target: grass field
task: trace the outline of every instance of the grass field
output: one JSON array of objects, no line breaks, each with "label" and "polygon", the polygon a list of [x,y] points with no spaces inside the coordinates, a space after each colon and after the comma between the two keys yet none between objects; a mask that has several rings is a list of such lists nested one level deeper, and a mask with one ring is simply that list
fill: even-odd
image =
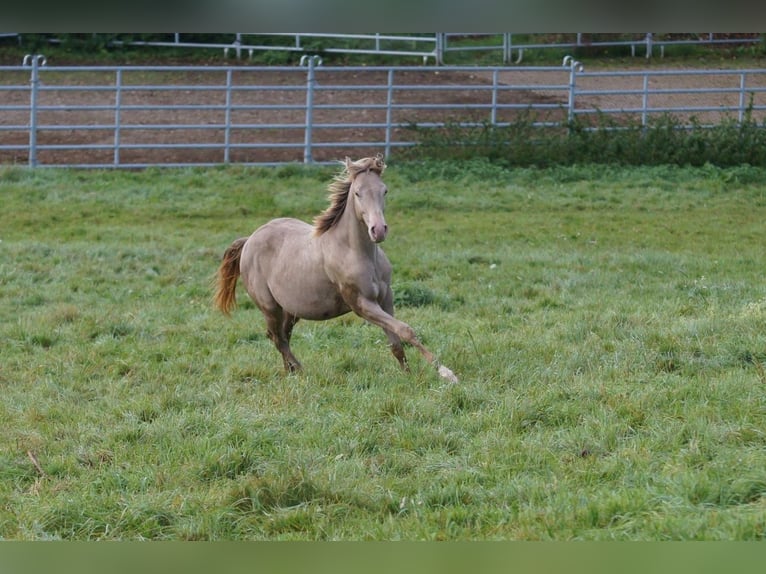
[{"label": "grass field", "polygon": [[506,171],[477,161],[463,166],[392,164],[386,173],[390,233],[384,247],[393,263],[397,312],[462,380],[449,387],[409,348],[411,375],[400,372],[381,331],[353,317],[297,325],[292,346],[306,370],[286,377],[258,313],[240,288],[239,307],[228,320],[210,307],[210,280],[228,243],[274,216],[290,215],[308,220],[326,206],[325,189],[333,171],[326,168],[155,170],[135,172],[0,169],[0,539],[361,540],[433,539],[610,540],[762,539],[766,533],[766,251],[766,170],[751,168],[627,168],[591,167]]}]

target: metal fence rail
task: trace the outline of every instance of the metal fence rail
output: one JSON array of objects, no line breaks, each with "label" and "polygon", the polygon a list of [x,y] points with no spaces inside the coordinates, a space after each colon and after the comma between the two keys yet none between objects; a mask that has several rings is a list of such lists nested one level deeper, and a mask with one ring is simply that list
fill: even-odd
[{"label": "metal fence rail", "polygon": [[569,57],[558,67],[373,67],[324,67],[318,57],[303,57],[301,66],[268,67],[262,66],[49,66],[42,56],[27,56],[21,66],[0,67],[0,163],[39,166],[128,167],[238,164],[324,163],[350,155],[384,152],[387,157],[417,143],[420,130],[450,126],[510,125],[522,117],[535,125],[566,129],[572,120],[596,123],[596,116],[607,116],[617,122],[639,122],[645,126],[664,114],[671,114],[687,125],[712,126],[726,120],[763,122],[766,115],[766,70],[657,70],[588,72]]},{"label": "metal fence rail", "polygon": [[757,34],[731,36],[726,34],[693,34],[671,35],[648,32],[633,34],[588,34],[580,33],[562,34],[551,40],[547,35],[539,34],[525,35],[521,38],[515,38],[512,33],[489,34],[439,33],[438,37],[436,58],[438,63],[446,63],[450,55],[462,52],[493,52],[502,53],[502,61],[506,64],[513,63],[520,64],[527,53],[542,50],[563,50],[572,51],[580,49],[628,48],[632,57],[643,54],[647,59],[652,58],[658,51],[660,57],[664,57],[666,47],[681,46],[759,45],[763,43],[763,38]]}]

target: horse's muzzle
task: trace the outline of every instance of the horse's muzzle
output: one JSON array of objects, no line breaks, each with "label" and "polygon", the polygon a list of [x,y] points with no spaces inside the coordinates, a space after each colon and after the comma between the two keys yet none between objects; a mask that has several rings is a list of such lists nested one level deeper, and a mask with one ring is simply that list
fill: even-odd
[{"label": "horse's muzzle", "polygon": [[372,225],[368,228],[370,239],[375,243],[380,243],[384,241],[387,235],[388,229],[388,225],[384,223],[377,223]]}]

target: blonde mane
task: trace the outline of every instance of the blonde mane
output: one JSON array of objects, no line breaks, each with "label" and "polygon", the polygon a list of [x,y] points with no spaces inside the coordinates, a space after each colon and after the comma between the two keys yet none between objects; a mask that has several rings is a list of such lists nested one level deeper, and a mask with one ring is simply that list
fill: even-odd
[{"label": "blonde mane", "polygon": [[356,176],[363,172],[374,172],[381,176],[386,167],[381,154],[374,157],[364,158],[354,162],[348,158],[343,162],[344,167],[340,173],[336,175],[328,187],[330,204],[328,208],[316,217],[313,222],[315,235],[321,235],[333,227],[340,219],[345,209],[350,188],[352,183]]}]

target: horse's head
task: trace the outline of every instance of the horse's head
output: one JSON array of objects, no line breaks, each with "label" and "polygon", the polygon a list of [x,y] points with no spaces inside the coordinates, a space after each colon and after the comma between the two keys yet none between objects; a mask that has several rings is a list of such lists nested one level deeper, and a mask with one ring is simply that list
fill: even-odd
[{"label": "horse's head", "polygon": [[378,169],[370,168],[355,173],[349,164],[350,160],[347,159],[347,167],[353,178],[349,191],[350,197],[357,219],[364,223],[370,238],[375,243],[379,243],[385,240],[388,230],[384,215],[385,205],[385,196],[388,190],[381,178],[382,168]]}]

